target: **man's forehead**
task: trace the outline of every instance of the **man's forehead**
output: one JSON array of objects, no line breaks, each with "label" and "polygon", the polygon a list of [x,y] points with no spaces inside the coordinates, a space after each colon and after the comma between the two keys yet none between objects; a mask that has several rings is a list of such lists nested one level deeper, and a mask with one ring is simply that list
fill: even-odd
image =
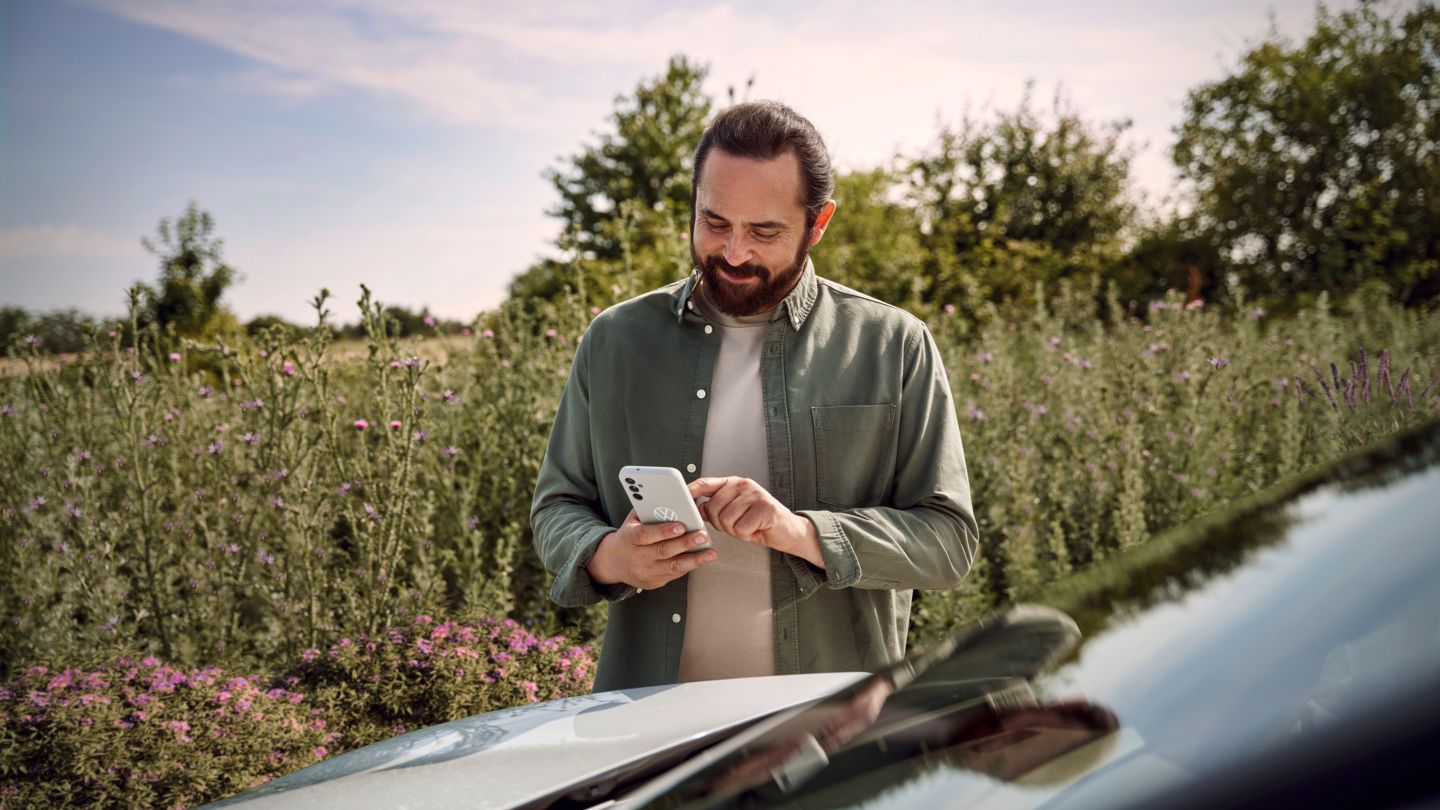
[{"label": "man's forehead", "polygon": [[748,222],[775,221],[788,222],[804,219],[804,207],[799,162],[794,154],[788,151],[770,160],[740,157],[715,149],[705,159],[696,196],[698,212],[710,212],[726,219]]}]

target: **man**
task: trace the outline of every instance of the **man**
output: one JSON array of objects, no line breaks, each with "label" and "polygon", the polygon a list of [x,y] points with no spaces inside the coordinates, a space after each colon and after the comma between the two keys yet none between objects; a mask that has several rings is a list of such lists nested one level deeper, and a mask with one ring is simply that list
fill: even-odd
[{"label": "man", "polygon": [[[978,543],[961,440],[942,361],[924,324],[897,308],[816,276],[809,254],[835,215],[833,172],[823,141],[810,122],[781,104],[757,101],[722,111],[703,136],[693,164],[692,276],[609,309],[593,321],[576,354],[538,480],[532,510],[536,547],[555,580],[551,597],[566,607],[610,601],[595,689],[602,690],[735,676],[874,669],[903,655],[913,588],[953,588],[969,569]],[[708,527],[688,535],[680,523],[641,525],[630,505],[617,471],[628,464],[679,468],[701,506]]]}]

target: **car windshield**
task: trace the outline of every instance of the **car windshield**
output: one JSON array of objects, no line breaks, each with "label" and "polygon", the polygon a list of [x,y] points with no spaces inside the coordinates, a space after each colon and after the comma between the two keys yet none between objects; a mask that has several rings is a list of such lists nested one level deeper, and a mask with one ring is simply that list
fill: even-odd
[{"label": "car windshield", "polygon": [[811,707],[781,714],[695,757],[625,797],[624,806],[1090,807],[1143,797],[1339,729],[1440,680],[1440,545],[1433,540],[1440,517],[1440,428],[1433,424],[1332,472],[1210,520],[1164,548],[1103,567],[1057,599],[1079,623],[1056,611],[1025,606],[971,627],[950,642],[866,679]]}]

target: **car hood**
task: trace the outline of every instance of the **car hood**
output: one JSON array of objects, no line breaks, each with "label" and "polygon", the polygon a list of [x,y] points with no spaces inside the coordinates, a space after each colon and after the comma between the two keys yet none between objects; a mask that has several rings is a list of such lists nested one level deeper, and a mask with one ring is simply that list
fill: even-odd
[{"label": "car hood", "polygon": [[346,753],[285,776],[208,807],[241,807],[251,810],[345,807],[352,810],[422,808],[496,808],[520,806],[570,788],[580,789],[630,763],[645,762],[658,753],[716,738],[776,712],[817,700],[866,677],[867,673],[822,673],[711,681],[598,693],[496,711],[414,731]]}]

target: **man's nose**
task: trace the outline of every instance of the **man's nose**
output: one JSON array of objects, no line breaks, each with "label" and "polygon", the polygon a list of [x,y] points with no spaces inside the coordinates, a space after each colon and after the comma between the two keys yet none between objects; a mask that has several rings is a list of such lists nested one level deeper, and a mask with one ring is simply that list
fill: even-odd
[{"label": "man's nose", "polygon": [[741,234],[732,234],[726,239],[724,254],[725,260],[733,267],[738,267],[746,263],[751,256],[751,250],[748,240]]}]

